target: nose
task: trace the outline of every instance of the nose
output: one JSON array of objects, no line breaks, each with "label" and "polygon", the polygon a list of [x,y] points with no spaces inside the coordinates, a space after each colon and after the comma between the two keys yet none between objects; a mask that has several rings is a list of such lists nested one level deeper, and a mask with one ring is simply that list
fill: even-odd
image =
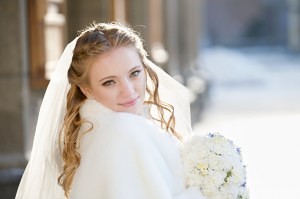
[{"label": "nose", "polygon": [[133,95],[135,90],[134,87],[133,82],[132,82],[129,80],[124,80],[122,83],[121,89],[121,93],[123,97],[128,97],[132,96],[132,93]]}]

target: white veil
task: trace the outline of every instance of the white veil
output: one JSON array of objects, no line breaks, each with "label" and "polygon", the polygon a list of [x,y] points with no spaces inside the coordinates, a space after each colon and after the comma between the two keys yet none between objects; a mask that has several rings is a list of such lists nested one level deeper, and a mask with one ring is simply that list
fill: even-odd
[{"label": "white veil", "polygon": [[[57,65],[53,76],[47,88],[40,110],[37,123],[31,156],[22,178],[16,195],[16,199],[59,199],[64,198],[64,193],[62,188],[58,184],[58,178],[62,170],[62,160],[59,153],[58,140],[59,131],[61,127],[66,108],[66,98],[69,87],[67,76],[67,72],[71,63],[73,52],[77,39],[77,38],[70,42],[66,47]],[[189,94],[188,90],[150,61],[149,60],[149,65],[155,70],[158,75],[160,84],[159,91],[161,100],[170,104],[172,104],[175,110],[176,124],[176,130],[184,137],[191,133],[191,127],[189,99]]]},{"label": "white veil", "polygon": [[[176,122],[175,129],[182,137],[184,139],[186,136],[191,134],[192,130],[191,125],[190,102],[190,93],[188,89],[174,79],[160,68],[153,63],[149,60],[147,60],[149,66],[157,73],[159,81],[159,89],[158,89],[160,97],[162,101],[172,105],[174,108],[174,113]],[[153,114],[157,114],[152,112],[151,112]]]}]

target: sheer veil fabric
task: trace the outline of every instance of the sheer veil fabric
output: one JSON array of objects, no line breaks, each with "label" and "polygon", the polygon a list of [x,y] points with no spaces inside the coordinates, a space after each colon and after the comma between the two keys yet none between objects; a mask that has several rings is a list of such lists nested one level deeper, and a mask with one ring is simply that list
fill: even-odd
[{"label": "sheer veil fabric", "polygon": [[[64,194],[63,190],[58,184],[57,177],[61,174],[62,168],[61,169],[62,162],[58,145],[58,139],[59,131],[61,127],[66,108],[66,98],[69,87],[67,76],[67,72],[71,62],[74,48],[78,38],[75,38],[72,42],[67,45],[57,65],[53,76],[48,86],[40,109],[30,159],[23,175],[16,195],[16,199],[48,199],[64,198]],[[176,124],[176,129],[184,138],[191,133],[189,97],[188,99],[189,93],[187,89],[154,64],[149,60],[146,60],[158,75],[160,84],[159,89],[160,96],[162,101],[172,104],[175,110]]]}]

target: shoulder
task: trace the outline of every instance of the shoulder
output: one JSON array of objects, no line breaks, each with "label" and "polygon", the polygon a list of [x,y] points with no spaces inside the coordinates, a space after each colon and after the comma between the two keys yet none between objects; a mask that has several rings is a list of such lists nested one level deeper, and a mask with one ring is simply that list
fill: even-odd
[{"label": "shoulder", "polygon": [[141,145],[148,145],[154,142],[154,137],[162,133],[160,128],[151,123],[150,121],[143,117],[127,113],[118,113],[115,112],[107,114],[96,114],[92,117],[90,117],[88,121],[92,123],[92,127],[88,122],[82,126],[86,130],[91,127],[93,128],[90,131],[82,135],[80,143],[82,148],[88,148],[92,149],[93,147],[100,148],[104,145],[106,149],[113,147],[114,151],[118,148],[124,148],[137,147]]},{"label": "shoulder", "polygon": [[[142,143],[148,140],[148,142],[153,141],[153,137],[162,133],[160,127],[155,125],[145,118],[140,116],[127,113],[117,113],[112,116],[113,118],[105,125],[103,125],[101,129],[102,129],[104,133],[109,133],[111,136],[120,138],[119,140],[127,141],[128,142],[138,144],[138,143]],[[112,129],[112,131],[109,130]]]},{"label": "shoulder", "polygon": [[107,121],[104,123],[101,122],[104,128],[105,127],[109,127],[113,128],[116,132],[123,132],[125,131],[129,133],[132,132],[134,133],[135,132],[138,130],[148,131],[149,130],[155,130],[153,129],[159,130],[158,126],[154,126],[150,121],[143,117],[136,115],[128,113],[115,113],[110,115],[110,118],[107,118]]}]

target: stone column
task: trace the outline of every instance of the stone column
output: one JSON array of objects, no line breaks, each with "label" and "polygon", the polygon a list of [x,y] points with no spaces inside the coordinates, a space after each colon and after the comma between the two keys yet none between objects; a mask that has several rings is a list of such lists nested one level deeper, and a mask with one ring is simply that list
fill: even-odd
[{"label": "stone column", "polygon": [[166,29],[168,37],[167,38],[167,49],[170,55],[168,67],[170,74],[177,76],[181,76],[183,82],[186,82],[186,80],[189,75],[187,71],[193,66],[196,60],[198,55],[200,35],[201,15],[201,1],[195,0],[175,1],[171,0],[167,0],[165,8],[166,8]]},{"label": "stone column", "polygon": [[127,1],[126,8],[126,16],[127,22],[131,25],[134,30],[140,33],[144,40],[145,46],[147,51],[149,52],[150,50],[150,39],[149,21],[149,17],[150,13],[149,13],[147,1],[143,0],[130,0],[132,1]]},{"label": "stone column", "polygon": [[24,32],[22,29],[25,25],[23,20],[26,20],[25,14],[25,0],[12,0],[8,1],[0,1],[0,25],[2,29],[0,32],[0,41],[1,45],[0,52],[0,130],[0,198],[14,198],[19,181],[26,163],[25,156],[25,133],[24,114],[25,116],[24,98],[26,94],[23,89],[27,86],[24,80],[25,71],[23,67],[25,66],[24,47]]},{"label": "stone column", "polygon": [[198,59],[200,47],[201,31],[202,15],[201,10],[203,1],[195,0],[187,0],[183,1],[179,0],[166,0],[166,21],[167,49],[169,53],[168,72],[176,79],[185,85],[190,91],[190,95],[192,123],[198,121],[201,115],[204,99],[205,83],[200,75],[199,68]]},{"label": "stone column", "polygon": [[70,41],[76,37],[79,30],[81,30],[93,22],[93,21],[98,22],[108,22],[112,20],[113,18],[113,5],[112,1],[102,0],[66,0],[67,14],[67,24],[68,28],[67,29],[68,41]]},{"label": "stone column", "polygon": [[289,9],[288,16],[288,45],[290,49],[296,51],[300,51],[300,0],[288,0],[288,5]]},{"label": "stone column", "polygon": [[166,15],[165,13],[166,21],[165,27],[167,38],[166,36],[167,50],[169,53],[168,68],[167,70],[171,75],[175,77],[179,80],[181,80],[180,61],[179,46],[180,44],[179,39],[179,35],[180,33],[178,32],[179,28],[180,25],[178,21],[179,19],[178,14],[179,16],[178,7],[178,1],[176,0],[166,0],[165,3]]},{"label": "stone column", "polygon": [[23,153],[24,147],[24,141],[23,114],[22,77],[23,73],[22,68],[22,53],[21,28],[20,5],[18,0],[12,0],[10,1],[0,1],[0,25],[2,27],[2,31],[0,31],[0,39],[2,48],[0,48],[0,123],[0,169],[2,168],[19,167],[24,165]]}]

